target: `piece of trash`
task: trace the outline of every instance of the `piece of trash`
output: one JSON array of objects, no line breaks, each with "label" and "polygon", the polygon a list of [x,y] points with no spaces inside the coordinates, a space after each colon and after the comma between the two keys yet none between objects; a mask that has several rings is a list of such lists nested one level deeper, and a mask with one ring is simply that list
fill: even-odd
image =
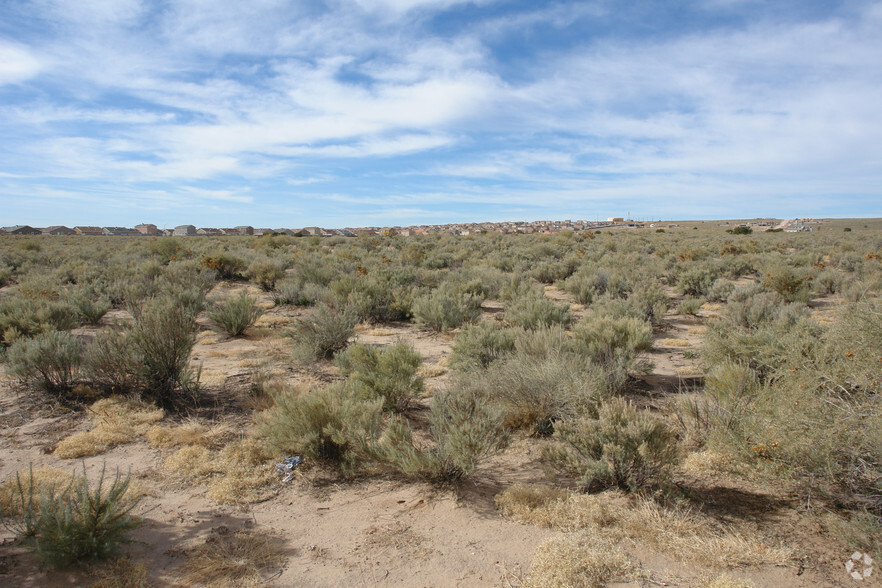
[{"label": "piece of trash", "polygon": [[302,456],[296,456],[292,457],[286,458],[281,462],[276,464],[277,470],[281,473],[286,474],[282,481],[287,482],[291,481],[294,477],[293,472],[296,467],[302,464],[303,460]]}]

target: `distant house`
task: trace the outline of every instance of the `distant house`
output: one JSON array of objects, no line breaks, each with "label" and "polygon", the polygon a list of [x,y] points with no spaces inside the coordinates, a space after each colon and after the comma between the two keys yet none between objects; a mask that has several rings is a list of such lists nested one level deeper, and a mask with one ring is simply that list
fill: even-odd
[{"label": "distant house", "polygon": [[220,231],[222,235],[229,236],[237,236],[241,235],[240,231],[238,229],[234,228],[221,228]]},{"label": "distant house", "polygon": [[40,229],[36,229],[32,227],[25,225],[17,225],[13,226],[3,227],[2,228],[4,232],[9,235],[38,235],[42,234]]},{"label": "distant house", "polygon": [[196,232],[197,235],[204,236],[220,236],[224,234],[223,230],[216,228],[199,228]]},{"label": "distant house", "polygon": [[106,236],[139,236],[142,234],[135,229],[123,227],[103,227],[103,234]]},{"label": "distant house", "polygon": [[192,225],[181,225],[175,227],[173,233],[174,236],[194,236],[197,234],[196,227]]},{"label": "distant house", "polygon": [[613,223],[625,222],[624,221],[624,217],[608,217],[608,222]]},{"label": "distant house", "polygon": [[158,228],[155,224],[142,223],[135,226],[134,229],[143,235],[153,236],[157,236],[163,234]]},{"label": "distant house", "polygon": [[304,227],[300,232],[305,235],[312,236],[321,236],[324,232],[324,230],[318,227]]},{"label": "distant house", "polygon": [[250,235],[248,236],[254,235],[254,228],[251,226],[238,226],[234,228],[238,231],[239,235]]},{"label": "distant house", "polygon": [[73,228],[75,232],[80,235],[95,236],[103,236],[104,232],[101,227],[87,226],[77,226]]},{"label": "distant house", "polygon": [[74,235],[77,233],[74,230],[64,226],[53,226],[41,229],[42,234],[51,235]]},{"label": "distant house", "polygon": [[266,234],[270,234],[274,231],[273,230],[269,228],[256,228],[258,229],[253,229],[253,235],[258,236],[260,236]]}]

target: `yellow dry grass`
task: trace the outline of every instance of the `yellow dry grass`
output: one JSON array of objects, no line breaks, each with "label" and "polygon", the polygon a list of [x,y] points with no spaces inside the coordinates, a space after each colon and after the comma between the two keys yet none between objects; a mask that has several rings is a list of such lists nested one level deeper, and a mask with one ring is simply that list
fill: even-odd
[{"label": "yellow dry grass", "polygon": [[699,376],[703,374],[703,372],[699,366],[694,365],[692,366],[688,366],[680,367],[675,370],[677,375],[682,376]]},{"label": "yellow dry grass", "polygon": [[718,527],[701,515],[687,508],[662,506],[648,499],[635,499],[629,504],[622,504],[623,497],[619,492],[594,495],[584,495],[543,488],[539,485],[517,484],[497,496],[497,503],[504,513],[513,515],[528,522],[567,531],[582,530],[614,540],[631,539],[642,543],[650,548],[682,561],[714,568],[725,568],[780,563],[790,558],[791,550],[769,544],[756,537],[750,537],[731,528]]},{"label": "yellow dry grass", "polygon": [[688,454],[678,467],[686,474],[701,480],[707,480],[720,478],[728,475],[741,473],[744,474],[744,468],[734,460],[724,454],[708,450],[705,450]]},{"label": "yellow dry grass", "polygon": [[135,562],[128,558],[118,558],[93,569],[92,573],[101,579],[91,584],[88,588],[149,588],[151,584],[147,576],[147,566],[141,562]]},{"label": "yellow dry grass", "polygon": [[166,448],[179,447],[191,445],[209,447],[218,445],[226,436],[231,434],[230,426],[223,424],[218,424],[210,426],[196,421],[188,421],[177,425],[169,426],[154,425],[146,434],[148,444],[156,448]]},{"label": "yellow dry grass", "polygon": [[574,304],[570,304],[569,309],[572,312],[578,312],[586,309],[586,305],[578,303],[572,303]]},{"label": "yellow dry grass", "polygon": [[185,480],[196,483],[206,483],[208,487],[207,496],[220,503],[251,503],[263,501],[271,497],[276,492],[271,487],[278,475],[272,463],[268,462],[270,456],[260,442],[255,438],[247,437],[229,443],[219,451],[213,451],[202,445],[192,445],[184,446],[165,460],[163,467],[168,471]]},{"label": "yellow dry grass", "polygon": [[366,330],[363,334],[370,336],[382,337],[387,336],[392,336],[396,334],[396,331],[392,329],[380,327],[373,327]]},{"label": "yellow dry grass", "polygon": [[45,466],[31,469],[23,469],[8,477],[0,486],[0,512],[13,515],[21,514],[21,498],[30,496],[33,488],[33,494],[36,498],[49,491],[56,492],[68,486],[73,478],[72,472]]},{"label": "yellow dry grass", "polygon": [[665,338],[657,341],[657,345],[664,347],[687,347],[692,345],[688,340],[679,338]]},{"label": "yellow dry grass", "polygon": [[706,334],[707,332],[707,327],[703,326],[700,326],[696,327],[691,327],[686,331],[690,334]]},{"label": "yellow dry grass", "polygon": [[705,302],[700,308],[703,310],[712,312],[721,310],[723,304],[717,303],[713,303]]},{"label": "yellow dry grass", "polygon": [[176,570],[180,575],[178,584],[188,586],[234,587],[239,588],[268,585],[263,576],[266,572],[283,564],[285,560],[285,550],[280,540],[264,532],[253,530],[232,531],[226,527],[222,526],[212,530],[205,542],[186,551],[187,560]]},{"label": "yellow dry grass", "polygon": [[274,328],[286,326],[291,323],[291,318],[283,315],[276,315],[264,314],[255,321],[254,326],[258,328]]},{"label": "yellow dry grass", "polygon": [[59,442],[53,455],[62,459],[78,458],[100,454],[112,446],[131,442],[137,437],[145,434],[153,424],[164,418],[164,411],[153,405],[137,399],[115,396],[96,401],[89,409],[92,416],[92,425],[89,431],[79,432]]},{"label": "yellow dry grass", "polygon": [[197,339],[196,344],[206,346],[215,344],[221,342],[223,338],[220,333],[213,331],[202,331],[197,335]]},{"label": "yellow dry grass", "polygon": [[416,373],[418,377],[429,378],[438,377],[447,373],[448,371],[448,362],[447,358],[443,358],[434,364],[427,364],[423,363],[418,369]]},{"label": "yellow dry grass", "polygon": [[614,540],[587,532],[579,532],[560,535],[547,540],[538,547],[532,562],[530,575],[525,586],[539,588],[601,587],[612,581],[627,581],[639,576],[639,569],[627,556]]},{"label": "yellow dry grass", "polygon": [[200,384],[211,386],[219,386],[224,384],[227,378],[226,374],[221,370],[209,369],[203,369],[200,375]]}]

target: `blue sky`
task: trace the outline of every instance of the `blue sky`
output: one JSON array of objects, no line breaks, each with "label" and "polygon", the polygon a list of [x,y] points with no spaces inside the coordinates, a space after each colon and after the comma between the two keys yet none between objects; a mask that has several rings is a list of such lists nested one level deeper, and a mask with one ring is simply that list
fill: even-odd
[{"label": "blue sky", "polygon": [[412,0],[185,0],[4,0],[0,5],[0,224],[133,225],[140,222],[210,226],[374,226],[479,221],[594,218],[615,215],[669,219],[882,215],[882,1],[606,0],[579,2]]}]

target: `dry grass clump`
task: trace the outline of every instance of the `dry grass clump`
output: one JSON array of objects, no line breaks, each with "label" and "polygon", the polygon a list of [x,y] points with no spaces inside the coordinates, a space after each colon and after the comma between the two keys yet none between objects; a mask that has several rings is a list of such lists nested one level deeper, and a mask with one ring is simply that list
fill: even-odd
[{"label": "dry grass clump", "polygon": [[544,484],[516,484],[496,496],[496,504],[504,515],[516,517],[526,522],[562,530],[573,530],[591,527],[604,527],[616,520],[610,509],[609,495],[574,494],[567,490],[554,488]]},{"label": "dry grass clump", "polygon": [[664,347],[687,347],[692,345],[688,340],[679,338],[665,338],[657,341],[657,345]]},{"label": "dry grass clump", "polygon": [[[587,495],[567,493],[522,485],[516,485],[497,496],[497,503],[505,514],[511,514],[525,521],[567,531],[581,529],[613,541],[628,539],[639,541],[648,547],[684,562],[694,563],[713,568],[727,568],[777,563],[787,560],[791,553],[790,549],[770,545],[757,538],[748,537],[732,529],[718,526],[690,508],[661,506],[649,499],[639,499],[629,504],[622,504],[620,500],[610,500],[610,494]],[[617,492],[612,497],[622,497]]]},{"label": "dry grass clump", "polygon": [[92,570],[92,573],[100,578],[97,582],[90,584],[88,588],[148,588],[152,585],[149,581],[147,575],[147,565],[141,562],[135,562],[128,558],[122,557],[111,561],[104,565]]},{"label": "dry grass clump", "polygon": [[164,464],[166,470],[182,478],[195,483],[208,483],[207,496],[220,503],[253,503],[265,500],[275,493],[270,487],[277,477],[274,467],[268,461],[270,457],[262,445],[254,438],[248,437],[231,442],[219,451],[213,451],[202,445],[186,445],[167,458]]},{"label": "dry grass clump", "polygon": [[612,581],[627,581],[637,576],[640,571],[613,539],[585,532],[570,534],[565,534],[549,539],[539,546],[533,558],[530,575],[525,586],[538,588],[601,587]]},{"label": "dry grass clump", "polygon": [[45,493],[58,493],[71,483],[73,476],[71,472],[46,466],[42,466],[31,470],[24,469],[9,477],[0,485],[0,512],[9,515],[21,515],[21,502],[14,499],[20,495],[19,483],[24,495],[40,496]]},{"label": "dry grass clump", "polygon": [[266,570],[281,566],[285,560],[285,551],[279,540],[264,532],[253,530],[245,530],[233,531],[226,527],[222,526],[212,530],[210,535],[205,542],[187,551],[187,559],[177,570],[180,574],[179,585],[194,586],[192,585],[242,588],[253,586],[265,586],[267,582],[263,575]]},{"label": "dry grass clump", "polygon": [[226,434],[230,434],[230,428],[225,425],[210,426],[194,421],[188,421],[178,425],[170,426],[155,425],[146,433],[147,441],[153,448],[167,448],[189,446],[200,446],[209,447],[218,445]]},{"label": "dry grass clump", "polygon": [[436,364],[427,364],[423,363],[417,370],[416,375],[423,378],[429,378],[438,377],[447,373],[448,371],[448,360],[446,357],[440,359]]},{"label": "dry grass clump", "polygon": [[115,396],[98,400],[89,409],[92,416],[92,427],[89,431],[79,432],[59,442],[54,453],[57,458],[67,459],[98,455],[113,446],[131,442],[137,437],[146,434],[150,426],[164,418],[164,411],[152,404],[132,398]]}]

